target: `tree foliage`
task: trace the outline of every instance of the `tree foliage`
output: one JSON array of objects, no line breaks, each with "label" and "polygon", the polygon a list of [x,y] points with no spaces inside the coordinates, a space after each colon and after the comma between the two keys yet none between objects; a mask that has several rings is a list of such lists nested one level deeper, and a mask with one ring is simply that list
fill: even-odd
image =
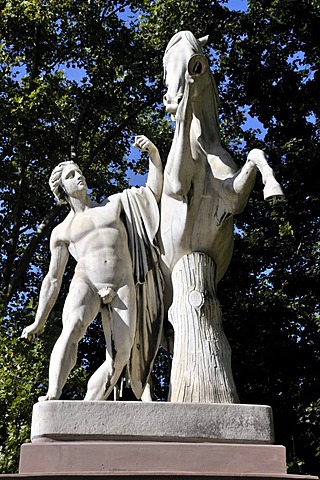
[{"label": "tree foliage", "polygon": [[[270,404],[274,412],[277,443],[286,445],[291,472],[319,474],[319,347],[319,111],[319,45],[317,41],[320,7],[317,0],[250,0],[246,12],[230,10],[223,1],[147,0],[119,2],[108,0],[0,0],[0,82],[1,169],[0,184],[1,259],[0,382],[0,462],[2,472],[16,472],[20,445],[28,439],[32,405],[46,386],[49,355],[60,328],[61,309],[73,267],[69,265],[59,300],[52,313],[43,337],[31,346],[18,338],[22,328],[33,321],[40,283],[48,265],[48,236],[67,211],[55,205],[47,184],[50,172],[56,164],[74,154],[89,180],[93,198],[99,200],[129,185],[128,170],[145,173],[145,158],[133,159],[130,149],[133,135],[143,133],[153,138],[165,160],[172,136],[171,126],[162,109],[162,57],[167,42],[178,30],[190,30],[198,37],[209,34],[208,52],[221,98],[221,128],[224,142],[241,166],[250,148],[259,147],[265,150],[286,194],[286,201],[272,205],[263,203],[259,180],[247,208],[236,220],[237,232],[234,258],[227,274],[219,286],[227,333],[233,348],[234,373],[242,402]],[[64,398],[81,398],[89,375],[103,360],[103,335],[97,318],[80,346],[79,357],[82,361],[73,373],[65,389]],[[161,351],[154,376],[157,399],[166,389],[165,352]]]}]

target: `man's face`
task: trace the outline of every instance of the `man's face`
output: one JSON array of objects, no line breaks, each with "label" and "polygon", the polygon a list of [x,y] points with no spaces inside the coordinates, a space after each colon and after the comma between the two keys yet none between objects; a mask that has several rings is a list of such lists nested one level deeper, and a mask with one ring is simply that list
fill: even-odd
[{"label": "man's face", "polygon": [[80,169],[73,165],[69,165],[64,168],[62,173],[61,180],[62,186],[65,192],[68,196],[77,198],[79,195],[87,192],[87,186],[86,181]]}]

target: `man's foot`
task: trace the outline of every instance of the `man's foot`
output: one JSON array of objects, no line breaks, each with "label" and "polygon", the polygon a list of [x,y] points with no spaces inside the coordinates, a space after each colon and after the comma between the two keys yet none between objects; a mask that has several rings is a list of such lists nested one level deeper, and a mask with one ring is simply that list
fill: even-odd
[{"label": "man's foot", "polygon": [[52,400],[57,400],[59,399],[54,396],[50,396],[48,393],[47,395],[38,397],[38,402],[42,402]]},{"label": "man's foot", "polygon": [[148,382],[145,388],[141,397],[141,401],[144,402],[152,402],[151,386]]}]

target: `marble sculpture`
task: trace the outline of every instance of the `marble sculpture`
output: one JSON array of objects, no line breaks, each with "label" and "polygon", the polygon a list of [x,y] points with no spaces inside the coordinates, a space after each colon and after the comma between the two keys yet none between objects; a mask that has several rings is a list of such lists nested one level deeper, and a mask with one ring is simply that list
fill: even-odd
[{"label": "marble sculpture", "polygon": [[169,312],[169,319],[174,329],[174,349],[170,386],[170,401],[178,402],[229,403],[239,402],[231,370],[231,350],[223,330],[221,310],[216,293],[217,284],[228,268],[233,252],[233,215],[241,212],[246,205],[254,184],[257,170],[261,172],[264,185],[264,199],[282,198],[283,193],[263,152],[257,149],[251,150],[243,167],[238,170],[231,156],[222,146],[217,112],[218,98],[217,88],[207,60],[202,50],[208,37],[197,40],[191,32],[183,31],[174,35],[167,46],[164,56],[164,74],[167,90],[163,100],[167,110],[175,122],[174,136],[164,172],[164,180],[161,207],[162,270],[165,278],[165,307]]},{"label": "marble sculpture", "polygon": [[86,181],[77,164],[72,161],[62,162],[54,169],[50,178],[50,187],[58,201],[70,204],[70,211],[65,220],[52,231],[50,242],[51,257],[49,271],[43,281],[40,292],[39,304],[34,323],[23,330],[22,337],[32,339],[43,331],[46,321],[59,293],[64,272],[70,254],[76,259],[77,265],[64,306],[62,318],[63,328],[50,357],[48,393],[39,401],[59,399],[68,376],[76,362],[78,343],[100,310],[106,342],[106,360],[89,380],[85,400],[103,400],[109,395],[123,370],[127,365],[132,388],[137,398],[140,398],[146,385],[159,344],[163,318],[162,295],[163,287],[159,264],[159,251],[155,243],[155,237],[159,227],[159,211],[158,204],[161,195],[163,175],[162,164],[157,148],[143,135],[136,137],[135,145],[140,149],[148,151],[150,157],[148,178],[146,187],[128,189],[121,193],[110,196],[102,205],[95,205],[88,196]]},{"label": "marble sculpture", "polygon": [[21,336],[30,339],[42,332],[46,320],[57,298],[69,253],[78,261],[63,312],[63,329],[51,355],[48,393],[41,400],[58,399],[69,374],[75,363],[78,343],[89,325],[100,310],[106,339],[106,360],[90,379],[85,400],[102,400],[108,396],[126,365],[132,388],[137,398],[141,398],[148,381],[161,336],[163,316],[167,316],[174,329],[174,340],[169,402],[235,403],[239,401],[231,369],[231,350],[222,326],[222,314],[217,295],[217,285],[229,266],[233,251],[233,216],[244,209],[254,185],[257,171],[262,175],[265,199],[281,198],[283,193],[263,152],[257,149],[251,150],[243,167],[238,169],[232,158],[222,145],[219,128],[217,87],[202,48],[207,41],[206,37],[197,40],[191,32],[183,31],[173,36],[166,49],[164,57],[164,73],[167,90],[163,101],[175,124],[174,136],[164,171],[157,148],[144,136],[136,136],[136,147],[149,152],[150,164],[147,186],[113,195],[102,205],[94,205],[87,194],[87,185],[79,168],[74,162],[64,162],[55,169],[50,180],[50,186],[58,200],[69,203],[70,212],[64,221],[53,230],[51,238],[51,259],[49,271],[42,284],[35,322],[24,330]]}]

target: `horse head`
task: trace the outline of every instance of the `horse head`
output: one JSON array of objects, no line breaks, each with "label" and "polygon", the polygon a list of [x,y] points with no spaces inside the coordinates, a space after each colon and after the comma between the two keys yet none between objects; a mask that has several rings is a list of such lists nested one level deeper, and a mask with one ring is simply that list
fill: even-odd
[{"label": "horse head", "polygon": [[208,40],[208,36],[202,38],[197,40],[191,32],[187,31],[183,31],[174,35],[168,44],[164,56],[164,75],[167,91],[163,99],[166,111],[174,116],[177,112],[178,106],[183,96],[185,88],[186,74],[192,77],[202,75],[208,67],[208,62],[206,58],[203,54],[202,48]]}]

